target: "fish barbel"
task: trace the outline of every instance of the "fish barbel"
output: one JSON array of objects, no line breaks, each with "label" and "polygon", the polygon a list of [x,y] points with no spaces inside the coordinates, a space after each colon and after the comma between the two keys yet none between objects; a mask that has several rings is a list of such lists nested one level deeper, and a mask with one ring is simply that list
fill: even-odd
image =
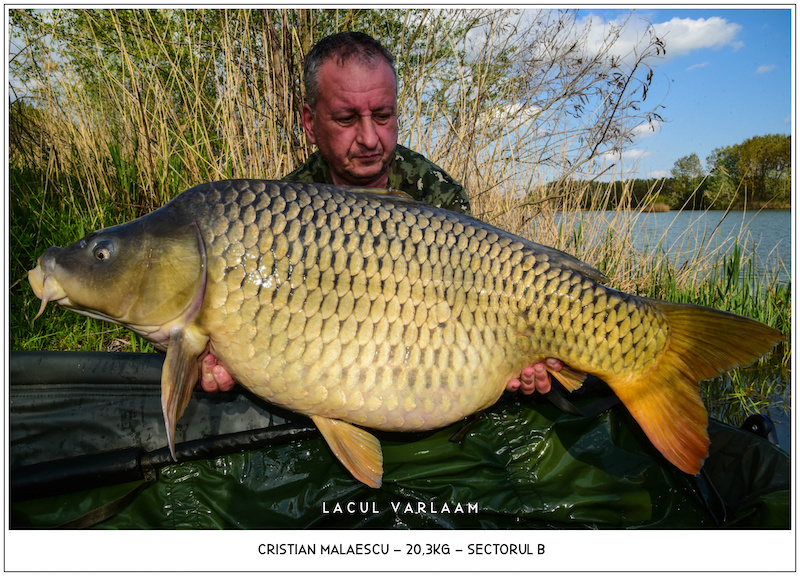
[{"label": "fish barbel", "polygon": [[125,325],[167,352],[162,377],[162,403],[170,448],[174,452],[174,429],[198,380],[198,358],[210,351],[238,382],[269,402],[311,417],[337,458],[359,480],[376,488],[382,481],[381,443],[364,428],[394,431],[432,430],[452,423],[496,403],[508,381],[528,365],[552,356],[568,366],[556,376],[570,389],[578,388],[587,372],[604,380],[628,409],[655,447],[681,471],[697,475],[708,452],[707,413],[699,394],[698,382],[757,359],[783,338],[780,332],[754,320],[704,307],[654,300],[610,289],[598,271],[563,252],[531,242],[470,217],[419,203],[401,194],[384,190],[253,180],[237,180],[202,184],[187,190],[161,208],[132,222],[98,231],[69,246],[46,250],[28,277],[43,310],[49,300],[85,315]]}]

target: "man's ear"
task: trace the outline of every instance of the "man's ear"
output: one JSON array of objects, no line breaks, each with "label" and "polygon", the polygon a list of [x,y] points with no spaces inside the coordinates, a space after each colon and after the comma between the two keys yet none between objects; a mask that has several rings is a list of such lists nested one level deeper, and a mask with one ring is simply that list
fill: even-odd
[{"label": "man's ear", "polygon": [[312,109],[308,103],[303,105],[302,114],[302,119],[303,127],[308,139],[312,144],[316,144],[316,138],[314,134],[314,113]]}]

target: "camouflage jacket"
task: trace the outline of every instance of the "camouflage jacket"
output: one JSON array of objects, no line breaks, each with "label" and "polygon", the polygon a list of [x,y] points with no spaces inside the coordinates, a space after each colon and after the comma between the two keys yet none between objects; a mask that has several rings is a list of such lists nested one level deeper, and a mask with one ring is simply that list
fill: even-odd
[{"label": "camouflage jacket", "polygon": [[[442,169],[420,154],[398,144],[390,169],[388,187],[402,191],[423,202],[467,214],[471,214],[468,196],[464,188]],[[300,182],[333,183],[329,168],[319,151],[315,151],[300,167],[284,177],[282,180]]]}]

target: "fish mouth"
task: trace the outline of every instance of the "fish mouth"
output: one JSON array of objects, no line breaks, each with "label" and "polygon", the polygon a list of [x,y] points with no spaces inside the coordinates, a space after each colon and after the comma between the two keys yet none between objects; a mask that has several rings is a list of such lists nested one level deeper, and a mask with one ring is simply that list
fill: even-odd
[{"label": "fish mouth", "polygon": [[41,307],[33,320],[36,320],[43,312],[48,302],[53,301],[57,303],[67,298],[67,294],[53,275],[52,267],[44,263],[40,260],[36,267],[28,272],[28,280],[36,296],[42,300]]}]

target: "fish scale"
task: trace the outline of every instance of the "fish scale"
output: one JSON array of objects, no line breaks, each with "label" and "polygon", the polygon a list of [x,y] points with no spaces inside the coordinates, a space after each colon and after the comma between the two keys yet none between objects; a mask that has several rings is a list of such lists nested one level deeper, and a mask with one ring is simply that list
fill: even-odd
[{"label": "fish scale", "polygon": [[[226,229],[216,221],[199,219],[201,229],[218,232],[205,238],[209,265],[208,290],[201,322],[212,335],[211,349],[243,385],[287,408],[344,420],[369,427],[415,430],[441,426],[493,403],[502,391],[509,374],[525,363],[513,341],[481,357],[481,342],[504,342],[508,323],[517,324],[513,308],[502,314],[498,304],[488,317],[481,313],[476,323],[472,316],[478,304],[464,311],[465,291],[453,288],[454,268],[464,274],[455,223],[420,206],[393,220],[384,198],[320,192],[319,210],[300,217],[303,208],[312,204],[308,193],[274,185],[251,193],[248,189],[222,197],[214,190],[196,200],[204,205],[222,202],[222,214],[216,207],[208,212],[230,222]],[[513,252],[493,234],[479,234],[477,253],[495,262],[496,273]],[[376,363],[393,366],[380,373],[370,392],[385,401],[366,403],[361,390],[364,369]],[[431,388],[441,388],[447,395],[460,392],[460,399],[450,404],[447,416],[419,395],[431,393]],[[497,287],[483,284],[480,274],[472,294],[509,291],[512,283],[499,281]],[[250,212],[252,224],[258,223],[257,242],[246,242],[241,214]],[[493,385],[471,389],[463,384],[477,377],[493,381]],[[418,358],[422,366],[411,374],[404,362],[407,356]],[[255,349],[269,350],[269,357],[261,356],[257,367],[250,368]],[[303,283],[290,281],[297,265],[301,265]],[[450,355],[457,334],[466,349]],[[319,285],[310,290],[304,280],[319,277]],[[248,261],[260,260],[258,269],[246,270]],[[259,371],[272,375],[267,383],[259,382]],[[372,219],[392,225],[377,228]],[[490,261],[472,265],[477,272]],[[446,248],[446,265],[439,260]],[[475,234],[468,226],[462,234]],[[260,315],[254,331],[255,311]],[[476,326],[471,335],[465,326]],[[394,407],[389,418],[386,405]],[[248,257],[257,245],[255,257]],[[325,366],[333,360],[337,367]]]},{"label": "fish scale", "polygon": [[587,372],[605,379],[664,457],[682,470],[696,475],[708,452],[707,415],[699,395],[698,381],[753,361],[782,338],[780,333],[756,321],[707,308],[653,300],[608,289],[601,273],[565,253],[533,243],[472,218],[423,204],[390,191],[254,180],[205,183],[182,193],[162,208],[135,221],[97,232],[70,247],[48,249],[28,278],[43,307],[49,301],[130,327],[167,352],[162,380],[162,400],[169,443],[173,449],[175,424],[187,405],[198,376],[197,360],[209,350],[236,380],[266,400],[311,417],[337,457],[357,479],[376,487],[383,481],[380,442],[361,427],[397,431],[429,430],[450,424],[493,404],[520,369],[550,356],[566,364],[556,375],[569,389],[579,388]]},{"label": "fish scale", "polygon": [[[516,305],[511,278],[518,276],[510,270],[510,256],[522,246],[494,233],[455,223],[420,206],[404,212],[400,228],[369,226],[384,199],[324,195],[320,198],[324,211],[313,225],[310,211],[305,218],[297,218],[311,201],[307,192],[288,193],[285,187],[273,186],[272,190],[243,191],[238,198],[228,193],[223,214],[231,224],[225,229],[208,225],[228,237],[217,246],[218,236],[207,238],[210,266],[225,276],[209,277],[209,313],[204,320],[210,333],[212,348],[241,382],[266,398],[278,394],[276,402],[292,409],[345,420],[370,427],[412,430],[442,426],[441,412],[434,407],[425,411],[416,393],[430,393],[433,379],[441,386],[440,373],[450,373],[448,393],[473,377],[493,381],[493,386],[480,386],[473,399],[469,387],[459,386],[464,399],[448,419],[458,419],[497,400],[509,375],[531,360],[516,334],[525,328],[514,319],[518,307],[503,305],[507,299]],[[575,349],[559,328],[576,295],[572,287],[588,284],[576,273],[551,267],[545,258],[525,263],[548,281],[541,291],[543,305],[530,309],[528,324],[551,327],[536,335],[549,355],[573,360]],[[376,361],[391,362],[409,355],[419,356],[422,365],[411,385],[395,385],[410,380],[395,369],[379,380],[387,390],[373,390],[394,407],[394,394],[398,394],[397,404],[409,414],[394,413],[387,423],[380,401],[366,407],[360,390],[362,369]],[[453,286],[454,268],[464,275],[458,237],[477,240],[469,269],[473,274],[473,284],[460,289]],[[234,367],[252,360],[254,348],[268,348],[271,356],[255,370],[284,376],[270,378],[269,385],[258,384],[258,378]],[[247,258],[256,241],[244,242],[242,212],[253,211],[252,221],[263,223],[250,235],[259,239],[257,255]],[[256,298],[262,304],[272,299],[272,314],[263,308],[258,324],[271,324],[267,330],[249,329],[256,317],[242,317]],[[320,285],[309,294],[304,284],[290,279],[301,262],[303,278],[320,276]],[[271,254],[270,266],[246,272],[246,263],[264,254]],[[323,348],[332,345],[329,358],[338,357],[339,366],[331,371],[321,363]],[[375,324],[385,317],[389,325],[379,331],[374,349],[362,349],[368,337],[376,335]],[[596,340],[618,336],[619,329],[600,322]],[[457,326],[467,350],[448,356]],[[478,351],[483,341],[507,343],[482,359]],[[394,268],[407,272],[410,263],[411,272],[400,294]],[[307,390],[326,382],[327,394],[310,395]],[[466,292],[475,296],[471,308],[461,314]],[[394,222],[385,209],[376,221]],[[256,208],[253,204],[266,196],[273,200]],[[406,316],[400,318],[396,312],[410,302]],[[539,310],[548,314],[549,322],[539,322]],[[202,201],[211,204],[218,195],[213,192]],[[224,258],[225,266],[212,266],[215,258]],[[594,347],[586,343],[579,352],[586,354]],[[396,267],[402,241],[404,258]],[[334,393],[333,377],[343,384]],[[446,249],[447,264],[444,269],[440,258]],[[357,300],[362,313],[352,316]],[[464,325],[477,327],[470,336]],[[310,303],[310,314],[304,314],[304,304]],[[481,312],[474,319],[480,298]],[[308,336],[300,328],[311,326]]]}]

